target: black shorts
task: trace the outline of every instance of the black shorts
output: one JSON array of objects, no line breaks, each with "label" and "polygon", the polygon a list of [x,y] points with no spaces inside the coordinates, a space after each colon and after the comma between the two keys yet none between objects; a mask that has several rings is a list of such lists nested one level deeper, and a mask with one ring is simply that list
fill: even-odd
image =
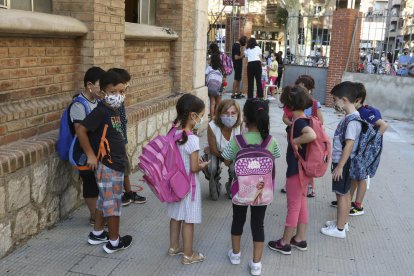
[{"label": "black shorts", "polygon": [[79,171],[79,174],[82,180],[83,184],[83,197],[86,198],[97,198],[99,193],[98,186],[96,180],[95,175],[93,171]]},{"label": "black shorts", "polygon": [[238,64],[234,63],[234,80],[239,81],[241,80],[242,72],[242,64]]},{"label": "black shorts", "polygon": [[[337,181],[332,180],[332,191],[337,194],[343,195],[347,194],[350,190],[351,186],[350,169],[351,158],[350,160],[350,157],[344,166],[342,174],[342,179]],[[332,171],[336,168],[338,164],[336,163],[332,163]]]}]

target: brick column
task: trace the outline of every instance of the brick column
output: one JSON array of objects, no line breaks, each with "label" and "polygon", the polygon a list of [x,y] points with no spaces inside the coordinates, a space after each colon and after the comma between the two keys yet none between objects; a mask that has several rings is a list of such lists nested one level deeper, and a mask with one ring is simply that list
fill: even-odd
[{"label": "brick column", "polygon": [[195,0],[159,0],[157,3],[156,24],[159,26],[165,26],[171,28],[177,33],[179,37],[173,44],[171,56],[172,56],[173,76],[174,81],[173,92],[188,92],[193,90],[193,71],[195,23]]},{"label": "brick column", "polygon": [[[251,36],[253,32],[252,33],[253,21],[253,15],[249,14],[245,16],[245,19],[243,32],[242,34],[246,36],[248,41]],[[247,70],[247,60],[245,59],[243,59],[243,68],[242,85],[242,89],[243,93],[247,94],[248,87]]]},{"label": "brick column", "polygon": [[[342,76],[346,69],[348,58],[352,43],[353,36],[358,16],[361,16],[358,10],[350,9],[337,9],[333,14],[330,49],[330,56],[326,86],[326,99],[325,104],[329,107],[333,107],[333,99],[330,93],[331,90],[334,86],[342,81]],[[358,63],[358,57],[360,41],[361,23],[361,19],[358,22],[358,30],[355,36],[354,48],[352,51],[348,66],[352,65],[352,59],[355,65]]]},{"label": "brick column", "polygon": [[83,37],[80,42],[81,52],[81,68],[79,68],[79,80],[80,84],[86,70],[93,65],[100,66],[105,69],[112,67],[124,67],[125,7],[124,1],[87,0],[82,1],[58,0],[53,0],[53,13],[57,14],[70,16],[78,19],[86,24],[89,30],[86,36]]}]

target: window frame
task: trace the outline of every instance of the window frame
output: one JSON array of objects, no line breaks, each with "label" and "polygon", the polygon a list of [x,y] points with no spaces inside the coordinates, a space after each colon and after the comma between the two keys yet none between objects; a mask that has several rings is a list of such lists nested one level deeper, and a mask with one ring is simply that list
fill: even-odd
[{"label": "window frame", "polygon": [[0,8],[9,9],[10,9],[10,0],[4,0],[4,3],[6,4],[0,4]]},{"label": "window frame", "polygon": [[[8,9],[12,9],[11,6],[11,1],[14,1],[12,0],[3,0],[5,1],[5,5],[0,5],[0,8]],[[31,10],[24,10],[26,11],[37,12],[33,9],[35,9],[35,1],[37,0],[30,0],[31,8]],[[51,4],[52,6],[54,1],[50,0]],[[17,10],[19,10],[18,8]]]}]

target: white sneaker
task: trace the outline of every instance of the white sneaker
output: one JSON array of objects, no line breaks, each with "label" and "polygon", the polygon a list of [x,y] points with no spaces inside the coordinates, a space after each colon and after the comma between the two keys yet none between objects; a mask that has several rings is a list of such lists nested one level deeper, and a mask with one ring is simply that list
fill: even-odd
[{"label": "white sneaker", "polygon": [[262,266],[261,262],[258,263],[254,263],[252,259],[249,263],[249,266],[251,275],[259,275],[261,274],[261,270]]},{"label": "white sneaker", "polygon": [[[325,226],[327,227],[332,226],[336,226],[337,224],[337,220],[334,220],[330,221],[326,221]],[[344,228],[345,230],[345,231],[349,232],[349,223],[346,223]]]},{"label": "white sneaker", "polygon": [[237,253],[239,254],[234,254],[232,249],[230,249],[227,254],[229,258],[231,263],[235,265],[240,264],[241,252]]},{"label": "white sneaker", "polygon": [[336,225],[332,225],[324,228],[321,228],[321,233],[325,235],[333,237],[342,238],[342,239],[346,238],[346,232],[345,230],[341,231],[338,230]]},{"label": "white sneaker", "polygon": [[268,100],[272,101],[276,99],[275,97],[271,96],[270,97],[269,95]]}]

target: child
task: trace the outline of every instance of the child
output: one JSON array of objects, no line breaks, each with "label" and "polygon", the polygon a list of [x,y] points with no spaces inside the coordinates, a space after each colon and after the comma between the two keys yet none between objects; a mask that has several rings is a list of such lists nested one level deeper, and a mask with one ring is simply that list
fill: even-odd
[{"label": "child", "polygon": [[[358,92],[357,100],[355,106],[359,113],[361,118],[371,124],[377,126],[382,135],[387,129],[389,125],[382,119],[380,111],[374,107],[368,106],[363,106],[366,96],[366,89],[362,83],[354,83]],[[350,215],[353,216],[364,215],[364,207],[363,209],[362,204],[367,188],[367,180],[363,180],[359,181],[353,180],[351,186],[351,201],[356,190],[357,190],[355,202],[352,202],[352,208],[350,211]]]},{"label": "child", "polygon": [[[94,229],[89,235],[88,242],[93,245],[104,243],[104,250],[109,254],[129,247],[132,241],[132,237],[128,235],[121,237],[119,235],[119,229],[121,210],[121,198],[125,167],[125,139],[122,132],[120,115],[118,109],[122,104],[124,100],[124,85],[119,75],[113,72],[105,72],[100,79],[100,87],[105,96],[95,109],[82,121],[78,128],[78,138],[81,146],[87,156],[87,163],[91,170],[95,170],[95,175],[99,190],[99,194],[96,207]],[[106,125],[108,126],[106,134],[108,145],[107,150],[111,152],[98,161],[96,155],[98,152],[103,132]],[[109,233],[103,230],[104,217],[107,219]]]},{"label": "child", "polygon": [[[122,206],[127,206],[131,203],[135,203],[142,204],[146,202],[146,198],[137,194],[131,190],[131,184],[129,176],[131,172],[131,164],[127,153],[125,157],[126,163],[126,168],[124,174],[124,189],[125,191],[122,197]],[[129,82],[131,77],[127,70],[119,68],[114,68],[107,70],[116,73],[120,76],[125,87],[124,86],[124,90],[126,94],[129,87]],[[127,122],[125,106],[123,102],[121,106],[118,110],[120,114],[121,120],[121,125],[125,140],[125,146],[128,142],[127,135]]]},{"label": "child", "polygon": [[223,81],[224,69],[221,63],[220,56],[216,54],[212,54],[210,61],[210,65],[206,68],[206,83],[208,87],[208,94],[210,102],[210,110],[209,117],[211,120],[214,116],[216,106],[220,105],[219,104],[221,99],[221,92]]},{"label": "child", "polygon": [[[90,67],[86,72],[84,78],[84,88],[79,96],[85,98],[87,101],[91,111],[97,107],[100,96],[99,80],[105,72],[102,68],[98,67]],[[99,192],[94,173],[93,171],[84,171],[80,170],[79,174],[82,180],[83,186],[83,196],[90,213],[89,223],[92,227],[95,222],[95,214],[96,204],[98,197]],[[70,119],[73,124],[73,128],[76,133],[81,121],[85,119],[86,115],[87,115],[84,106],[80,103],[76,102],[71,105],[69,112]]]},{"label": "child", "polygon": [[351,182],[349,172],[351,159],[355,156],[361,131],[361,123],[352,119],[361,117],[355,107],[358,95],[358,91],[352,82],[347,81],[339,84],[334,87],[331,92],[336,106],[339,110],[344,110],[346,115],[339,123],[335,132],[333,141],[332,158],[332,191],[336,194],[338,206],[337,211],[337,221],[326,221],[326,227],[321,229],[321,234],[339,238],[346,238],[346,233],[344,232],[349,230],[348,223],[348,219],[351,202],[350,192]]},{"label": "child", "polygon": [[[182,136],[178,143],[179,150],[187,172],[195,174],[196,187],[194,199],[192,196],[192,191],[181,201],[167,204],[167,212],[170,219],[170,247],[167,253],[171,256],[184,254],[181,261],[185,265],[204,261],[204,257],[201,253],[193,251],[194,223],[201,223],[201,190],[198,173],[203,169],[208,166],[209,162],[201,162],[199,158],[199,138],[195,135],[190,135],[186,134],[200,128],[205,110],[205,106],[203,101],[195,96],[190,94],[184,94],[178,101],[176,107],[177,113],[177,117],[174,123],[180,126],[182,130]],[[181,230],[183,238],[183,248],[180,244],[179,239]]]},{"label": "child", "polygon": [[268,66],[265,58],[264,61],[262,63],[261,80],[262,89],[264,92],[266,84],[270,83],[269,82],[268,71]]},{"label": "child", "polygon": [[307,89],[299,84],[292,87],[288,86],[284,88],[283,92],[280,98],[281,102],[292,111],[293,118],[293,141],[290,140],[290,128],[287,129],[288,133],[288,147],[286,157],[288,166],[286,174],[287,212],[284,234],[282,238],[276,241],[270,241],[268,244],[269,248],[285,255],[291,255],[291,245],[302,251],[307,250],[306,234],[308,219],[307,199],[306,194],[308,181],[308,177],[305,176],[304,179],[300,179],[299,174],[298,159],[295,155],[293,146],[299,150],[300,155],[305,159],[307,148],[307,144],[315,140],[316,136],[315,132],[309,125],[309,121],[304,119],[305,115],[304,110],[312,105],[312,99]]},{"label": "child", "polygon": [[[269,132],[269,107],[266,101],[255,99],[248,99],[245,104],[243,109],[244,119],[247,128],[247,132],[243,135],[248,144],[261,144],[263,140],[267,139]],[[251,224],[253,239],[253,260],[248,263],[251,270],[251,275],[260,275],[261,271],[261,260],[264,242],[264,228],[263,224],[267,205],[251,206]],[[233,218],[231,230],[232,247],[227,254],[232,264],[239,264],[241,256],[240,243],[247,212],[248,206],[237,205],[233,204]],[[230,142],[224,150],[222,155],[225,160],[225,165],[230,165],[232,161],[236,158],[239,148],[236,141],[233,137]],[[267,149],[271,152],[274,158],[280,157],[280,151],[276,140],[273,137]]]},{"label": "child", "polygon": [[[276,59],[276,54],[272,52],[271,55],[271,62],[269,66],[269,78],[270,78],[269,82],[271,85],[275,85],[277,84],[278,72],[278,63]],[[276,88],[275,87],[271,87],[270,89],[271,93],[271,97],[267,98],[270,100],[275,100],[275,96],[274,98]]]},{"label": "child", "polygon": [[[302,75],[300,76],[299,76],[295,83],[297,85],[301,85],[305,87],[309,92],[309,93],[312,97],[312,91],[313,91],[315,87],[315,83],[313,78],[309,75]],[[284,110],[283,119],[282,117],[283,122],[289,126],[291,125],[292,119],[292,113],[289,109],[289,108],[285,106],[283,110]],[[308,188],[307,195],[310,199],[311,198],[315,197],[314,180],[313,178],[309,178]],[[319,119],[322,123],[323,125],[323,116],[321,110],[320,111],[321,106],[320,102],[316,100],[313,100],[317,102],[317,112],[316,114]],[[312,112],[313,107],[312,106],[304,110],[305,115],[309,117],[313,115]],[[282,188],[281,192],[284,193],[286,192],[284,188]]]}]

